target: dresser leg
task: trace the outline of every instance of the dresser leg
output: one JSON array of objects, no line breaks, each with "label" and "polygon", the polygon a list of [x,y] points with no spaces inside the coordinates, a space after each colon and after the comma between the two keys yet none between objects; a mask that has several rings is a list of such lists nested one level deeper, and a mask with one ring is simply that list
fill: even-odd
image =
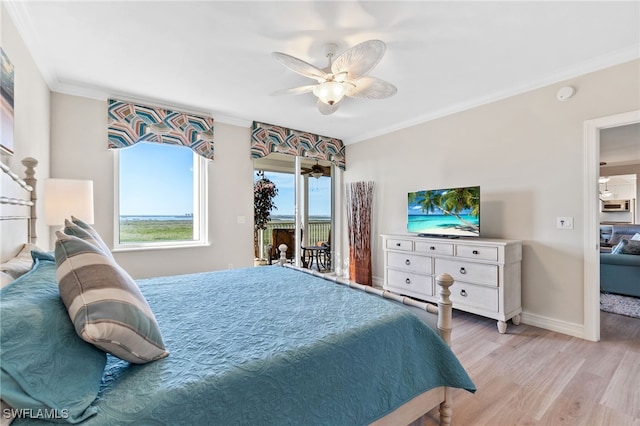
[{"label": "dresser leg", "polygon": [[504,321],[498,321],[497,323],[497,327],[500,334],[505,334],[506,332],[507,327],[507,323]]},{"label": "dresser leg", "polygon": [[521,317],[520,314],[518,314],[512,318],[512,323],[517,326],[518,325],[519,325]]}]

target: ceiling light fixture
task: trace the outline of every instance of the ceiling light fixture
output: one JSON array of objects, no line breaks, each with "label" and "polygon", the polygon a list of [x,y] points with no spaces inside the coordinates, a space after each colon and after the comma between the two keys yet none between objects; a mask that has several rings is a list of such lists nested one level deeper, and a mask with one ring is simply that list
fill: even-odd
[{"label": "ceiling light fixture", "polygon": [[333,105],[341,101],[342,99],[347,93],[350,87],[355,87],[355,85],[345,82],[327,81],[318,85],[314,86],[313,93],[319,100],[328,105]]},{"label": "ceiling light fixture", "polygon": [[386,81],[367,75],[379,63],[385,53],[386,47],[385,43],[379,40],[368,40],[352,47],[333,59],[338,46],[334,44],[326,44],[325,49],[328,65],[323,70],[294,56],[280,52],[272,52],[273,57],[287,68],[299,74],[316,81],[316,83],[277,91],[271,95],[287,95],[302,94],[311,92],[317,97],[316,106],[323,115],[333,114],[338,108],[345,96],[358,99],[383,99],[395,95],[397,91],[396,87]]},{"label": "ceiling light fixture", "polygon": [[308,175],[312,177],[317,179],[324,176],[330,176],[330,168],[325,166],[320,165],[317,159],[315,164],[310,168],[302,168],[302,175]]},{"label": "ceiling light fixture", "polygon": [[608,190],[608,186],[607,182],[609,181],[609,178],[606,178],[606,181],[604,182],[605,186],[605,190],[601,192],[600,191],[600,196],[604,198],[608,198],[612,196],[614,194]]}]

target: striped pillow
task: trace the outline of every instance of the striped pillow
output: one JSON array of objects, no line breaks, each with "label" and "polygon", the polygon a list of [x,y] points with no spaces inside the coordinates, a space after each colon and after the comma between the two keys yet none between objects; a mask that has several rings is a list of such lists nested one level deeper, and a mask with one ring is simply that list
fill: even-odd
[{"label": "striped pillow", "polygon": [[80,238],[57,231],[57,240],[55,248],[56,268],[56,276],[61,296],[78,335],[84,340],[107,352],[127,361],[140,364],[160,359],[168,355],[156,319],[149,306],[134,280],[108,255],[91,243]]},{"label": "striped pillow", "polygon": [[65,219],[64,233],[68,235],[72,235],[82,239],[91,243],[111,257],[113,258],[113,256],[109,249],[99,236],[96,239],[97,232],[91,232],[86,228],[81,227],[77,224]]},{"label": "striped pillow", "polygon": [[105,254],[111,255],[111,252],[108,246],[104,241],[96,230],[92,226],[77,218],[73,216],[71,218],[71,222],[76,225],[88,232],[93,238],[98,246],[103,250]]}]

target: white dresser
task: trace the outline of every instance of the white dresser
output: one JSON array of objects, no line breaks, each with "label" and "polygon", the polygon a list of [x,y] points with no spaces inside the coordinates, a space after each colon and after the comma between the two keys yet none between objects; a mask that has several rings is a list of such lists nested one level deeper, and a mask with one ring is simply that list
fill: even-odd
[{"label": "white dresser", "polygon": [[437,303],[438,297],[435,287],[435,276],[442,273],[449,273],[456,280],[450,289],[453,308],[495,319],[500,333],[505,333],[509,318],[516,325],[520,322],[521,304],[521,270],[522,248],[521,241],[477,238],[465,238],[453,239],[422,237],[406,234],[382,235],[384,254],[384,289],[427,301]]}]

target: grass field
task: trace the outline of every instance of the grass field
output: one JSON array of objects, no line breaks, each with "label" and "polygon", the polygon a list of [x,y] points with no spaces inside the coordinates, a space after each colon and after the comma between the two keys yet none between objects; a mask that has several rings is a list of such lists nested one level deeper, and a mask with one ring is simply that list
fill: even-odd
[{"label": "grass field", "polygon": [[152,242],[193,240],[193,220],[120,220],[120,243]]}]

